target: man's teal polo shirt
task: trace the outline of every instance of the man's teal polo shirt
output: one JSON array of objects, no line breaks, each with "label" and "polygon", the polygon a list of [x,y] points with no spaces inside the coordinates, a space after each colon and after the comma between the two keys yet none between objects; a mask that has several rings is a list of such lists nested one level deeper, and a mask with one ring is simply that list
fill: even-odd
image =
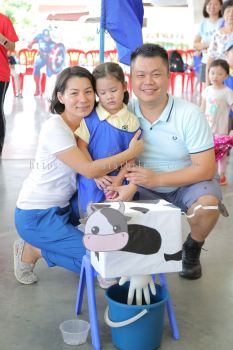
[{"label": "man's teal polo shirt", "polygon": [[[129,108],[139,119],[141,127],[143,131],[143,138],[145,142],[144,147],[144,152],[139,159],[139,163],[146,168],[149,168],[157,172],[172,172],[187,167],[191,165],[191,154],[198,153],[205,151],[214,147],[213,140],[213,136],[205,116],[197,106],[185,100],[169,95],[167,105],[158,119],[154,123],[150,123],[142,114],[138,100],[134,99],[129,103]],[[163,187],[154,189],[159,192],[171,192],[177,188]]]}]

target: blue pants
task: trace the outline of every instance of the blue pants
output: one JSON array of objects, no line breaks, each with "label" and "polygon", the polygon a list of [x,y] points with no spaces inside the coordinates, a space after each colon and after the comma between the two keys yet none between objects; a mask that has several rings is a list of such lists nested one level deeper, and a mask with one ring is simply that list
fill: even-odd
[{"label": "blue pants", "polygon": [[74,272],[80,272],[81,266],[82,258],[86,251],[82,241],[83,233],[75,227],[72,221],[72,211],[71,206],[64,208],[55,207],[47,209],[33,210],[23,210],[16,207],[15,214],[15,222],[16,228],[19,234],[26,242],[40,249],[43,257],[46,261],[49,267],[56,266],[60,266],[65,268]]}]

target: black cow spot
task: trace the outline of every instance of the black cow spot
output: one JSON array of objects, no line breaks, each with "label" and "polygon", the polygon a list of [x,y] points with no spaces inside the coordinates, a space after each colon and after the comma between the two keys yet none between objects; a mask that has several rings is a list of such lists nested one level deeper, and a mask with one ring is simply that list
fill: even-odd
[{"label": "black cow spot", "polygon": [[149,210],[149,209],[141,207],[130,207],[130,209],[132,209],[136,211],[138,211],[144,214],[146,214]]},{"label": "black cow spot", "polygon": [[165,252],[164,257],[166,261],[171,261],[171,260],[175,261],[179,261],[182,260],[182,250],[179,251],[173,254],[166,254]]},{"label": "black cow spot", "polygon": [[128,224],[128,229],[129,239],[127,245],[121,251],[125,251],[138,254],[147,255],[154,254],[158,252],[161,246],[162,239],[160,234],[156,229],[141,225],[134,224],[130,224],[129,226]]}]

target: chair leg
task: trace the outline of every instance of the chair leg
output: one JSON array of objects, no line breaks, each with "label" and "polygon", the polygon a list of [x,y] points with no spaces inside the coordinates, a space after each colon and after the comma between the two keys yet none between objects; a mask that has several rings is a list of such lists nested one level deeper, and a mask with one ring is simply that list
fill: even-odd
[{"label": "chair leg", "polygon": [[14,96],[16,96],[16,91],[15,80],[13,76],[11,76],[12,85],[13,89]]},{"label": "chair leg", "polygon": [[86,283],[85,268],[84,264],[84,260],[83,259],[82,263],[80,275],[79,280],[78,290],[77,294],[76,307],[76,314],[78,315],[80,314],[82,310],[82,306],[84,291]]},{"label": "chair leg", "polygon": [[[174,309],[172,303],[172,301],[169,292],[169,296],[168,299],[166,303],[167,311],[169,319],[171,330],[172,330],[173,338],[177,340],[180,339],[179,329],[177,324]],[[165,274],[161,273],[160,275],[159,273],[160,284],[168,290],[168,286]]]},{"label": "chair leg", "polygon": [[80,275],[79,285],[78,289],[76,305],[76,311],[77,315],[81,313],[82,307],[83,297],[85,285],[87,289],[88,305],[90,324],[91,330],[92,344],[95,350],[100,350],[100,341],[99,330],[97,310],[96,304],[94,284],[94,279],[95,273],[94,269],[91,264],[90,260],[90,256],[85,255],[82,261],[82,265]]},{"label": "chair leg", "polygon": [[84,258],[85,262],[86,278],[87,291],[88,297],[88,304],[90,323],[91,328],[92,344],[95,350],[100,350],[100,343],[99,330],[98,319],[96,303],[95,295],[94,282],[94,269],[91,264],[90,259],[90,258],[85,256]]}]

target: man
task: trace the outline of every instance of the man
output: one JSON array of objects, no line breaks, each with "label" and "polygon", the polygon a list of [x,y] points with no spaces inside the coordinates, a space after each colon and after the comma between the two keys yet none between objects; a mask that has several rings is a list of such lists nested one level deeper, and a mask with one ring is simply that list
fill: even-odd
[{"label": "man", "polygon": [[[152,199],[158,196],[172,203],[186,212],[191,231],[184,244],[182,257],[183,267],[180,276],[189,279],[195,279],[200,278],[202,274],[200,260],[200,252],[206,238],[214,227],[219,217],[219,211],[216,210],[221,199],[221,193],[218,181],[214,179],[216,168],[213,140],[211,132],[205,117],[197,106],[186,101],[172,96],[167,93],[169,85],[169,65],[167,51],[156,44],[144,44],[131,55],[131,74],[133,91],[137,99],[131,102],[132,111],[138,116],[142,128],[145,148],[142,156],[139,161],[139,166],[128,170],[127,178],[131,185],[112,188],[118,191],[119,195],[117,199],[130,200],[138,188],[141,199]],[[209,205],[213,208],[208,209]]]}]

